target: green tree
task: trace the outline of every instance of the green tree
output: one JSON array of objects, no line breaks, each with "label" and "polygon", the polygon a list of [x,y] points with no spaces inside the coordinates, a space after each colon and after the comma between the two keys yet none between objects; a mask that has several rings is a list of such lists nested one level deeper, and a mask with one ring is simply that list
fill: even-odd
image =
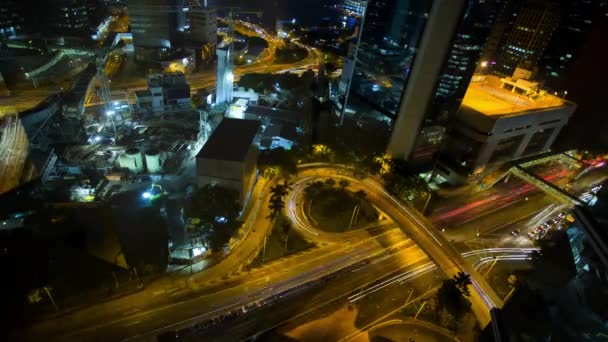
[{"label": "green tree", "polygon": [[469,285],[472,285],[472,283],[470,275],[463,272],[459,272],[453,277],[452,281],[456,287],[460,292],[463,296],[469,297],[470,296],[470,292],[468,288]]},{"label": "green tree", "polygon": [[270,192],[271,190],[271,196],[268,208],[270,209],[270,213],[269,217],[273,220],[277,218],[279,214],[285,205],[284,200],[284,196],[289,192],[290,188],[289,184],[285,180],[282,184],[277,184],[271,187]]},{"label": "green tree", "polygon": [[209,184],[202,188],[194,195],[192,200],[186,207],[186,216],[200,218],[204,224],[213,224],[216,217],[223,217],[229,220],[234,219],[238,216],[239,209],[238,198],[238,194],[235,190]]},{"label": "green tree", "polygon": [[437,295],[439,308],[444,309],[449,313],[455,317],[460,317],[467,309],[470,305],[469,301],[465,299],[460,290],[454,283],[453,279],[446,279],[442,284],[438,291]]},{"label": "green tree", "polygon": [[345,179],[341,179],[338,183],[338,184],[343,191],[346,188],[350,185],[350,181],[349,181]]},{"label": "green tree", "polygon": [[366,198],[367,194],[364,190],[359,190],[354,194],[357,199],[362,200]]},{"label": "green tree", "polygon": [[336,185],[336,181],[332,178],[327,178],[329,179],[325,180],[325,184],[330,187],[332,187]]},{"label": "green tree", "polygon": [[323,183],[319,182],[320,181],[316,181],[312,183],[311,183],[304,189],[305,197],[308,200],[312,200],[320,195],[321,192],[323,188]]}]

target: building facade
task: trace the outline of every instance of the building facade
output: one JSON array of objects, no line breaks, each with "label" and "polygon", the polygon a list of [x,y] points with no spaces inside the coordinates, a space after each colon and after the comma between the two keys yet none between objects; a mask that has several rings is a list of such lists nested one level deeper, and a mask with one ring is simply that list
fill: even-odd
[{"label": "building facade", "polygon": [[539,62],[545,51],[545,50],[560,22],[560,15],[559,6],[555,3],[551,1],[537,2],[531,1],[513,12],[514,22],[506,31],[500,44],[495,66],[493,71],[497,74],[503,76],[511,76],[518,67],[534,71],[537,67]]},{"label": "building facade", "polygon": [[139,90],[135,92],[136,98],[136,103],[138,110],[142,112],[155,113],[171,110],[187,109],[191,107],[190,88],[183,73],[175,72],[176,73],[154,74],[148,76],[148,90]]},{"label": "building facade", "polygon": [[344,0],[342,6],[342,10],[347,14],[349,14],[361,17],[365,12],[367,1],[365,0]]},{"label": "building facade", "polygon": [[189,13],[190,31],[190,35],[192,40],[201,47],[201,61],[207,61],[212,60],[215,58],[217,46],[217,11],[215,8],[207,7],[196,7],[190,9]]},{"label": "building facade", "polygon": [[561,15],[561,21],[552,40],[549,44],[540,62],[541,66],[540,73],[544,82],[545,87],[552,91],[562,94],[567,88],[565,81],[566,76],[574,60],[580,51],[582,42],[584,42],[586,37],[598,15],[602,15],[599,1],[585,0],[563,0],[559,2]]},{"label": "building facade", "polygon": [[0,40],[9,39],[14,37],[22,33],[25,21],[21,13],[21,9],[18,5],[17,1],[13,0],[3,0],[0,6]]},{"label": "building facade", "polygon": [[443,144],[440,161],[437,168],[440,174],[453,182],[462,182],[470,176],[481,173],[487,164],[504,162],[531,155],[548,151],[563,128],[576,109],[576,105],[538,88],[538,83],[528,81],[524,79],[502,78],[492,75],[479,75],[474,77],[463,100],[462,105],[457,114],[446,144]]},{"label": "building facade", "polygon": [[245,205],[255,182],[257,174],[257,160],[258,150],[256,146],[257,135],[260,128],[260,122],[255,120],[236,119],[224,118],[203,147],[196,158],[197,176],[199,188],[209,184],[216,185],[236,190],[239,194],[241,208]]},{"label": "building facade", "polygon": [[460,104],[475,70],[480,62],[480,58],[486,43],[495,24],[500,10],[506,0],[488,0],[486,1],[469,1],[467,5],[461,22],[459,26],[451,48],[448,53],[444,68],[439,78],[433,101],[433,108],[431,112],[438,117],[433,121],[444,121],[448,115],[455,113]]}]

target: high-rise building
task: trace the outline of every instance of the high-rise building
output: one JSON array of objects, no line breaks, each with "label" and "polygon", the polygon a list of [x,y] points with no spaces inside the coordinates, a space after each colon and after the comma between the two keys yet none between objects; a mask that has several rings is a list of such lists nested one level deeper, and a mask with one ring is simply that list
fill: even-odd
[{"label": "high-rise building", "polygon": [[548,46],[540,63],[541,67],[540,73],[545,87],[552,91],[561,92],[567,91],[565,80],[569,68],[580,51],[581,45],[585,38],[597,16],[601,14],[599,1],[585,0],[559,0],[561,16],[561,22]]},{"label": "high-rise building", "polygon": [[344,0],[343,4],[342,5],[342,9],[344,12],[358,16],[362,16],[364,14],[366,6],[366,0]]},{"label": "high-rise building", "polygon": [[[443,70],[439,78],[433,101],[433,108],[431,112],[437,119],[433,121],[445,119],[451,114],[455,113],[459,106],[474,72],[480,60],[481,54],[497,19],[498,12],[505,0],[492,0],[482,1],[469,1],[450,50]],[[485,67],[488,62],[483,62]]]},{"label": "high-rise building", "polygon": [[497,57],[496,64],[493,70],[496,73],[503,76],[511,76],[518,67],[528,70],[533,71],[537,68],[539,62],[554,32],[558,27],[560,20],[559,6],[551,1],[529,1],[513,14],[514,21],[510,28],[506,31],[503,40],[500,44],[500,50]]},{"label": "high-rise building", "polygon": [[168,0],[129,0],[127,1],[133,38],[136,60],[141,61],[150,60],[157,56],[160,52],[167,52],[171,47],[171,42],[175,28],[170,27],[170,16]]},{"label": "high-rise building", "polygon": [[356,44],[352,46],[345,61],[336,99],[337,112],[341,115],[341,120],[356,120],[360,125],[386,129],[389,139],[387,153],[396,158],[406,159],[415,163],[431,160],[436,154],[445,131],[446,115],[437,115],[438,108],[456,108],[465,91],[496,16],[496,7],[500,1],[422,0],[403,1],[393,0],[370,0],[360,25],[361,29]]},{"label": "high-rise building", "polygon": [[196,7],[190,9],[188,13],[190,26],[190,33],[191,39],[199,45],[202,45],[201,52],[202,56],[202,60],[210,60],[215,56],[217,45],[217,11],[215,8],[204,6]]},{"label": "high-rise building", "polygon": [[17,1],[13,0],[3,0],[0,6],[0,40],[11,38],[17,35],[22,32],[23,27],[24,23],[24,19],[20,11]]},{"label": "high-rise building", "polygon": [[95,0],[48,0],[50,13],[44,13],[43,19],[46,21],[51,30],[63,35],[88,36],[91,32],[92,28],[96,27],[103,19],[102,10],[101,5]]}]

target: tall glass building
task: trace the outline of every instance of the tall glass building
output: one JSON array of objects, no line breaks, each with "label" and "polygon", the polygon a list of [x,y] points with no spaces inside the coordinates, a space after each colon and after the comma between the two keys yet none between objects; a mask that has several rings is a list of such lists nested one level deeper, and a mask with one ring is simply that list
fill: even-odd
[{"label": "tall glass building", "polygon": [[435,156],[445,130],[444,126],[450,111],[457,109],[477,64],[478,60],[495,18],[496,0],[369,0],[360,24],[356,41],[353,41],[348,56],[345,60],[336,98],[336,110],[341,122],[354,119],[361,126],[367,126],[375,130],[382,129],[390,136],[387,151],[393,157],[416,161],[430,160]]}]

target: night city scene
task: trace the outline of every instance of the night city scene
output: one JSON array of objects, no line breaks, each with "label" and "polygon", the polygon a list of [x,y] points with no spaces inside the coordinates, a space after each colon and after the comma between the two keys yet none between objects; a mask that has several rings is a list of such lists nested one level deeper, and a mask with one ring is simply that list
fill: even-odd
[{"label": "night city scene", "polygon": [[404,342],[527,342],[608,341],[608,105],[608,0],[0,0],[0,207],[1,341]]}]

